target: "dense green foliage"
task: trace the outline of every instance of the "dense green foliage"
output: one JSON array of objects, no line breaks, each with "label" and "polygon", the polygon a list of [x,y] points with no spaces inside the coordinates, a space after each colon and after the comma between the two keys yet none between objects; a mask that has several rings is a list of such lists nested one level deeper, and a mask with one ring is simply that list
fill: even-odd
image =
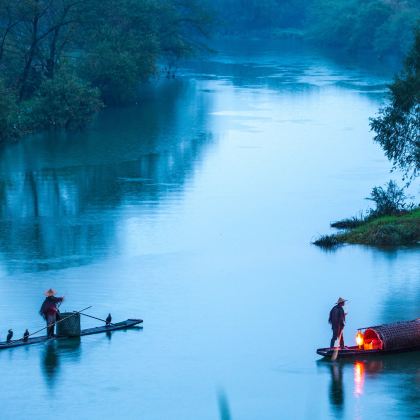
[{"label": "dense green foliage", "polygon": [[100,94],[98,89],[89,86],[74,74],[74,72],[69,72],[64,69],[60,69],[52,79],[45,79],[41,84],[34,97],[30,102],[32,110],[33,126],[40,130],[52,127],[62,127],[68,129],[74,129],[81,128],[87,124],[91,118],[101,107]]},{"label": "dense green foliage", "polygon": [[316,42],[326,45],[344,48],[350,50],[365,50],[372,51],[379,56],[387,54],[404,54],[412,43],[413,30],[420,16],[420,5],[418,1],[414,0],[401,1],[397,0],[313,0],[307,13],[308,37]]},{"label": "dense green foliage", "polygon": [[285,29],[296,28],[303,38],[325,46],[329,46],[341,48],[348,50],[366,50],[375,53],[378,57],[387,54],[405,54],[412,41],[412,33],[417,21],[420,17],[420,3],[416,0],[261,0],[212,0],[211,4],[220,21],[219,30],[221,34],[241,35],[258,34],[264,33],[268,35],[298,33]]},{"label": "dense green foliage", "polygon": [[394,166],[400,168],[412,179],[417,176],[420,170],[420,29],[418,29],[413,47],[407,57],[404,69],[401,75],[397,77],[393,84],[390,87],[390,104],[381,110],[378,117],[371,120],[371,128],[376,132],[375,139],[383,148],[387,157],[393,162]]},{"label": "dense green foliage", "polygon": [[17,126],[18,114],[18,108],[15,95],[10,89],[5,88],[4,84],[0,79],[0,140],[3,140],[9,138],[19,137],[20,134]]},{"label": "dense green foliage", "polygon": [[222,34],[245,36],[252,34],[270,31],[281,28],[299,28],[304,25],[306,14],[308,7],[308,1],[301,0],[209,0],[209,5],[218,19],[217,30]]},{"label": "dense green foliage", "polygon": [[86,124],[104,103],[120,103],[136,99],[139,92],[139,82],[147,79],[158,71],[158,62],[172,67],[176,60],[191,53],[199,47],[199,41],[210,20],[194,0],[114,0],[0,0],[0,135],[1,139],[15,137],[28,132],[49,127],[77,128]]}]

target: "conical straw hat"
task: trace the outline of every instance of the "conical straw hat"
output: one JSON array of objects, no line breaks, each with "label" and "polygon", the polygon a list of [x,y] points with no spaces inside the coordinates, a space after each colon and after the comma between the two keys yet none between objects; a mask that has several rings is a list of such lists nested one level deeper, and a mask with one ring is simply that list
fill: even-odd
[{"label": "conical straw hat", "polygon": [[45,292],[44,294],[47,296],[54,296],[57,292],[53,289],[50,288],[50,289]]}]

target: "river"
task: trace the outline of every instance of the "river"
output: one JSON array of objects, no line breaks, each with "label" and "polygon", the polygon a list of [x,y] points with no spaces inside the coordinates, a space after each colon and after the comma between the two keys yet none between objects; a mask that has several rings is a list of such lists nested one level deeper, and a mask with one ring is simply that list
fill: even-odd
[{"label": "river", "polygon": [[[142,329],[0,351],[3,388],[0,399],[1,418],[8,419],[243,419],[417,419],[420,412],[420,358],[418,353],[380,358],[370,362],[324,363],[314,351],[329,344],[328,312],[340,295],[348,299],[345,340],[352,345],[357,327],[419,317],[420,289],[419,249],[382,250],[359,246],[345,246],[328,253],[310,244],[317,235],[328,232],[330,221],[356,214],[370,205],[365,199],[372,188],[400,175],[389,175],[390,166],[379,146],[373,143],[368,121],[382,103],[390,76],[384,69],[365,68],[308,49],[251,43],[244,46],[227,45],[221,53],[183,67],[176,78],[144,87],[143,99],[137,106],[103,111],[88,131],[36,136],[2,148],[0,163],[0,340],[11,327],[17,337],[27,328],[33,332],[44,324],[38,313],[44,290],[52,286],[65,296],[64,310],[76,310],[93,304],[90,314],[104,318],[110,311],[115,321],[138,317],[145,319]],[[83,327],[98,325],[98,321],[82,318]]]}]

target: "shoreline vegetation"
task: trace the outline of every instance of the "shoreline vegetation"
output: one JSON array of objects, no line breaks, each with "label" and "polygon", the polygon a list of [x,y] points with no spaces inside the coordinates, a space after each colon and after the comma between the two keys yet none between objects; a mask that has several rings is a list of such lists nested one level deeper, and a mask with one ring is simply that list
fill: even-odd
[{"label": "shoreline vegetation", "polygon": [[331,223],[331,227],[341,230],[340,232],[329,235],[323,235],[312,243],[326,249],[336,248],[341,245],[348,244],[357,244],[374,246],[379,247],[388,247],[411,246],[420,245],[420,206],[411,210],[405,211],[397,215],[369,215],[365,217],[355,217]]},{"label": "shoreline vegetation", "polygon": [[395,169],[402,172],[402,179],[405,183],[404,188],[399,188],[395,181],[389,181],[386,187],[374,187],[368,199],[376,203],[376,208],[369,211],[365,216],[355,217],[332,223],[331,226],[342,231],[331,235],[323,235],[312,243],[324,248],[332,248],[345,243],[371,245],[381,247],[420,245],[420,207],[418,203],[407,204],[408,197],[405,193],[405,189],[419,177],[420,169],[420,27],[415,32],[415,40],[412,48],[406,56],[403,71],[395,77],[394,81],[389,87],[389,96],[387,105],[381,109],[376,117],[370,119],[370,125],[375,134],[374,139],[382,148]]},{"label": "shoreline vegetation", "polygon": [[402,57],[406,54],[412,43],[414,30],[420,17],[420,8],[416,0],[397,1],[391,0],[250,0],[245,8],[241,0],[206,0],[209,4],[209,9],[215,17],[218,24],[214,31],[220,36],[241,37],[245,33],[247,37],[282,38],[297,38],[319,46],[336,48],[343,51],[354,53],[360,51],[368,51],[373,55],[380,59],[390,54]]},{"label": "shoreline vegetation", "polygon": [[330,227],[340,230],[339,234],[323,235],[312,243],[325,249],[334,248],[343,244],[359,244],[383,247],[411,246],[420,244],[420,205],[412,203],[407,204],[408,197],[403,190],[406,188],[399,188],[395,181],[392,180],[387,183],[386,188],[380,187],[374,187],[370,195],[367,199],[375,203],[376,207],[370,210],[364,215],[341,220],[330,223]]},{"label": "shoreline vegetation", "polygon": [[274,39],[297,39],[316,45],[348,52],[369,51],[379,59],[389,54],[402,57],[412,43],[413,33],[420,17],[420,8],[415,0],[398,1],[380,0],[289,0],[252,0],[244,7],[242,0],[120,0],[34,0],[28,1],[0,0],[0,140],[16,140],[28,134],[55,129],[71,130],[84,128],[102,107],[138,103],[141,98],[141,83],[149,81],[158,74],[173,79],[179,61],[203,51],[211,52],[207,45],[211,35],[216,38],[268,36]]},{"label": "shoreline vegetation", "polygon": [[211,18],[196,0],[102,0],[32,0],[28,1],[0,0],[0,140],[16,140],[26,135],[53,129],[73,130],[83,128],[90,122],[97,112],[105,106],[115,106],[138,102],[141,97],[141,83],[149,80],[161,71],[169,78],[173,76],[177,61],[205,48],[205,41]]}]

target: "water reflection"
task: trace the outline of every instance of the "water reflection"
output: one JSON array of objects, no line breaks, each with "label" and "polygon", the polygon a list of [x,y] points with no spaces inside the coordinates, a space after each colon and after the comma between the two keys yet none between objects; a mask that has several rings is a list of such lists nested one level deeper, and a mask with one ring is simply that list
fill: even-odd
[{"label": "water reflection", "polygon": [[354,363],[354,392],[356,396],[362,395],[363,393],[364,384],[365,376],[365,363],[361,362],[358,361]]},{"label": "water reflection", "polygon": [[330,403],[337,415],[343,411],[344,401],[343,372],[343,367],[341,363],[333,362],[330,364],[331,376],[330,388],[329,397]]},{"label": "water reflection", "polygon": [[[215,81],[191,80],[187,86],[177,81],[136,109],[106,110],[89,132],[19,142],[0,152],[0,242],[3,265],[9,271],[67,267],[91,260],[96,263],[66,270],[1,276],[0,306],[12,319],[17,332],[37,327],[28,322],[39,307],[39,292],[55,284],[79,308],[94,303],[97,313],[106,315],[111,306],[117,320],[139,314],[152,326],[140,341],[133,333],[96,339],[111,351],[86,354],[72,363],[75,354],[34,346],[27,353],[19,350],[0,354],[10,371],[7,396],[2,400],[2,414],[13,419],[16,398],[26,399],[28,407],[38,407],[38,413],[20,412],[20,418],[43,418],[50,405],[66,407],[66,417],[88,416],[106,418],[113,415],[131,418],[141,407],[143,418],[196,418],[199,411],[203,418],[290,418],[306,409],[300,418],[354,417],[353,406],[360,405],[359,417],[373,415],[386,417],[393,408],[397,418],[407,418],[407,408],[418,412],[419,385],[412,364],[392,371],[386,366],[373,375],[365,363],[362,394],[355,398],[355,363],[322,366],[320,375],[311,375],[313,364],[312,346],[317,339],[330,340],[325,318],[332,297],[343,294],[353,301],[348,327],[352,331],[361,326],[407,318],[418,302],[418,256],[412,250],[392,261],[382,253],[359,247],[344,247],[338,252],[326,255],[309,245],[310,237],[324,231],[332,217],[356,214],[367,191],[388,177],[388,163],[371,139],[366,118],[376,112],[377,105],[344,83],[355,75],[306,56],[277,55],[271,65],[263,53],[261,66],[244,64],[242,82],[240,64],[231,84],[224,73]],[[281,359],[288,367],[296,366],[296,372],[280,375],[274,370]],[[286,342],[299,331],[307,331],[292,352]],[[216,395],[212,383],[229,383],[229,394]],[[46,381],[55,382],[53,399],[43,399]],[[20,386],[36,364],[32,388]],[[182,328],[173,327],[176,319],[182,320]],[[233,361],[231,349],[240,349]]]},{"label": "water reflection", "polygon": [[[318,367],[330,372],[330,382],[328,392],[328,397],[331,409],[335,417],[346,417],[345,412],[345,388],[349,383],[345,377],[353,377],[353,385],[350,393],[360,400],[360,404],[364,404],[363,396],[367,393],[367,389],[373,387],[379,389],[384,386],[398,401],[399,409],[412,414],[420,412],[420,355],[418,351],[410,353],[371,357],[365,360],[338,360],[334,362],[321,359],[317,363]],[[355,410],[359,410],[361,406],[356,406]]]},{"label": "water reflection", "polygon": [[232,419],[231,414],[229,403],[226,393],[224,390],[219,390],[218,395],[218,404],[220,420],[230,420]]},{"label": "water reflection", "polygon": [[66,362],[76,362],[79,360],[81,352],[80,347],[80,338],[71,338],[73,339],[59,340],[53,340],[46,343],[44,350],[41,354],[41,368],[45,381],[50,388],[54,388],[57,379],[60,372],[61,359],[66,359]]},{"label": "water reflection", "polygon": [[[172,89],[158,90],[150,100],[150,107],[108,111],[101,115],[96,126],[86,133],[49,135],[45,138],[24,141],[18,145],[1,150],[0,176],[0,247],[8,271],[22,270],[29,271],[61,268],[83,264],[105,255],[112,249],[115,253],[115,234],[119,220],[119,213],[127,206],[138,205],[150,212],[166,198],[181,192],[210,139],[206,129],[205,115],[207,108],[205,101],[199,106],[191,107],[192,94],[182,90],[182,84],[173,84]],[[196,126],[186,134],[187,128],[191,126],[191,120]]]},{"label": "water reflection", "polygon": [[[300,42],[264,42],[264,50],[262,54],[261,41],[245,45],[240,42],[230,42],[228,54],[224,45],[223,53],[213,56],[205,62],[189,63],[189,67],[194,67],[201,78],[203,74],[209,79],[215,79],[222,78],[237,86],[254,89],[269,89],[278,92],[292,92],[296,94],[304,95],[327,86],[347,91],[352,90],[376,98],[381,97],[386,90],[387,82],[392,75],[392,68],[375,65],[374,61],[363,59],[363,63],[369,72],[360,67],[360,62],[350,62],[344,67],[342,57],[338,60],[336,55],[327,56],[315,50],[309,48]],[[233,53],[241,59],[233,62],[228,56]],[[369,77],[369,83],[365,82],[367,73]],[[279,61],[279,49],[283,55]],[[376,76],[372,77],[375,71]]]}]

